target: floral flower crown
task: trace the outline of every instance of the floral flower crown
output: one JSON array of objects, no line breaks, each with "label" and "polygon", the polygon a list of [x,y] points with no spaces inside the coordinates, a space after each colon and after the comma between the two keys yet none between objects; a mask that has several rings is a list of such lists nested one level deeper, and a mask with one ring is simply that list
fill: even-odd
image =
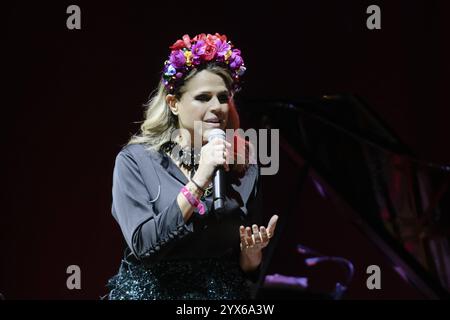
[{"label": "floral flower crown", "polygon": [[244,73],[246,69],[239,49],[233,49],[233,44],[227,40],[226,35],[221,35],[217,33],[214,35],[201,33],[192,39],[187,34],[173,44],[170,48],[172,50],[168,60],[165,61],[162,79],[168,93],[173,93],[177,86],[192,69],[197,68],[202,64],[213,62],[217,63],[229,69],[233,80],[233,90],[238,91],[240,88],[240,78]]}]

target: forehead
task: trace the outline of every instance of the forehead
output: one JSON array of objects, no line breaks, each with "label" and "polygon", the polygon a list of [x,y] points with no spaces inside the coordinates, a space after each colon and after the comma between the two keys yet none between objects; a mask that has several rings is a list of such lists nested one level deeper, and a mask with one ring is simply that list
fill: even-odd
[{"label": "forehead", "polygon": [[193,93],[200,92],[219,92],[228,91],[224,81],[220,76],[211,72],[207,70],[203,70],[199,72],[186,83],[185,88],[185,92],[189,92]]}]

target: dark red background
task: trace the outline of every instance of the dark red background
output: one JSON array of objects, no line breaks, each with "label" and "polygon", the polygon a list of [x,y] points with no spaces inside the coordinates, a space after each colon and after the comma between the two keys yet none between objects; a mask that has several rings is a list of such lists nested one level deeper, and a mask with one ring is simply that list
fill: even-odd
[{"label": "dark red background", "polygon": [[[108,3],[72,2],[5,5],[2,11],[7,33],[2,45],[4,68],[3,124],[1,240],[0,291],[7,299],[96,299],[106,293],[105,282],[117,271],[122,249],[120,230],[110,214],[112,170],[115,156],[130,135],[137,130],[143,114],[143,104],[158,82],[162,64],[169,52],[168,46],[184,34],[224,32],[242,51],[248,70],[242,95],[249,98],[288,98],[335,93],[353,93],[361,96],[420,158],[443,164],[450,163],[450,149],[447,144],[450,114],[447,98],[449,85],[449,8],[446,1],[272,1],[265,4],[255,2],[246,6],[232,2],[168,2],[163,5],[132,3]],[[337,220],[326,203],[317,198],[317,206],[299,209],[303,223],[296,230],[303,242],[332,254],[341,254],[355,260],[358,266],[356,281],[349,293],[349,298],[415,298],[419,296],[401,283],[397,275],[387,268],[382,291],[375,292],[365,289],[365,266],[371,264],[385,265],[382,255],[346,223]],[[366,7],[377,3],[382,9],[382,30],[369,31],[366,27]],[[66,7],[71,4],[79,4],[82,14],[82,29],[78,31],[66,29]],[[264,187],[266,193],[276,197],[282,190],[273,181],[290,181],[289,159],[283,158],[280,174]],[[82,269],[82,290],[66,289],[66,268],[74,263]],[[282,267],[290,261],[289,249],[286,254],[274,262]],[[280,209],[267,205],[265,215]]]}]

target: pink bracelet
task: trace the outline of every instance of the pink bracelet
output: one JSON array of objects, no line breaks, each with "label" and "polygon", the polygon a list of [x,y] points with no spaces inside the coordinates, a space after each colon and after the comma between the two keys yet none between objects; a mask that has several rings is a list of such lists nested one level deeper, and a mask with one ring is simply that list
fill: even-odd
[{"label": "pink bracelet", "polygon": [[202,216],[205,212],[205,208],[203,204],[197,198],[196,199],[184,185],[181,189],[182,194],[183,194],[190,204],[195,207],[198,208],[200,216],[201,214]]}]

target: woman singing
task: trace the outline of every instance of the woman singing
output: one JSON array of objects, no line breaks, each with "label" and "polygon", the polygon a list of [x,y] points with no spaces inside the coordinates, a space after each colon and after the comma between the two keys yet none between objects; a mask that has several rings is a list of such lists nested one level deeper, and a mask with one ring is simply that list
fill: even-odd
[{"label": "woman singing", "polygon": [[[164,65],[161,82],[149,102],[141,129],[117,155],[114,168],[112,194],[112,214],[120,226],[126,243],[125,253],[118,274],[108,281],[109,299],[250,299],[252,285],[259,275],[263,252],[273,235],[278,217],[274,214],[266,227],[260,226],[259,221],[262,212],[259,171],[256,161],[249,161],[252,145],[235,133],[230,140],[211,137],[212,129],[239,129],[239,117],[232,98],[240,88],[240,80],[245,70],[241,53],[225,36],[217,34],[201,34],[191,39],[187,34],[172,45],[169,58]],[[214,174],[218,168],[223,168],[226,184],[223,210],[216,211],[213,202],[213,186]]]}]

